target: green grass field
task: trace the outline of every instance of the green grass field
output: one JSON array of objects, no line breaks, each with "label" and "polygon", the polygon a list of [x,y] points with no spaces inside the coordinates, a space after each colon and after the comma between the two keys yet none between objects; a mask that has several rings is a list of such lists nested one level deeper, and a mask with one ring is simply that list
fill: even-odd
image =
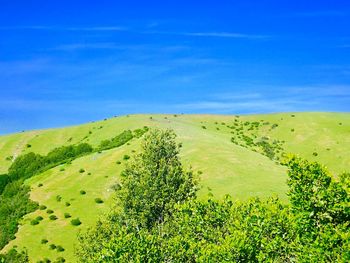
[{"label": "green grass field", "polygon": [[[144,126],[174,129],[182,145],[181,154],[185,166],[190,167],[199,174],[201,187],[200,198],[205,198],[209,187],[217,199],[228,193],[234,198],[243,200],[253,196],[265,197],[275,195],[287,202],[286,168],[263,155],[250,149],[234,144],[230,141],[232,129],[227,126],[232,124],[237,117],[221,115],[129,115],[67,128],[32,131],[10,135],[0,136],[0,173],[6,173],[11,161],[6,157],[15,156],[31,151],[44,154],[59,146],[85,142],[97,146],[102,140],[112,138],[124,130],[141,128]],[[46,257],[54,260],[59,257],[63,257],[69,262],[74,262],[73,252],[77,232],[93,225],[100,216],[107,212],[113,204],[113,185],[118,181],[118,177],[127,161],[122,160],[124,154],[132,155],[139,150],[140,139],[134,138],[129,144],[100,153],[95,153],[74,160],[71,164],[55,167],[26,181],[31,187],[31,198],[54,212],[58,219],[50,220],[46,210],[39,210],[26,216],[23,220],[15,239],[4,248],[4,252],[14,246],[27,248],[31,261],[35,262]],[[335,176],[344,171],[349,170],[350,158],[348,151],[350,147],[350,114],[336,113],[283,113],[284,114],[248,115],[239,117],[239,121],[262,121],[270,123],[257,131],[257,135],[285,141],[284,148],[286,152],[294,153],[311,160],[316,160],[327,166]],[[61,252],[49,249],[50,244],[61,245],[65,250]],[[30,221],[40,215],[44,218],[38,225],[31,225]],[[72,218],[79,218],[83,223],[79,226],[72,226],[70,222]],[[94,198],[102,198],[105,203],[97,204]],[[64,218],[64,213],[70,213],[71,218]],[[42,239],[48,239],[48,244],[41,244]],[[78,173],[81,168],[85,169],[85,173]],[[80,194],[81,190],[87,191],[85,195]],[[276,128],[271,128],[272,124],[277,124]],[[70,206],[66,206],[66,202],[70,202]]]}]

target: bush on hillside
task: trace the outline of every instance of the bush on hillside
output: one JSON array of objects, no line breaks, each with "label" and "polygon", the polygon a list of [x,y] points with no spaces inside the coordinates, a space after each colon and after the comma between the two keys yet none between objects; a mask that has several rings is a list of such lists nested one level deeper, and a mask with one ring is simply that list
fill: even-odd
[{"label": "bush on hillside", "polygon": [[100,198],[95,198],[95,203],[100,204],[102,204],[104,201]]},{"label": "bush on hillside", "polygon": [[77,219],[73,219],[72,218],[71,223],[73,226],[78,226],[82,224],[82,223],[79,218],[75,218]]},{"label": "bush on hillside", "polygon": [[39,221],[35,219],[31,220],[30,224],[33,225],[38,225],[39,223]]},{"label": "bush on hillside", "polygon": [[68,213],[64,213],[64,217],[66,218],[70,218],[72,216]]},{"label": "bush on hillside", "polygon": [[53,221],[58,219],[59,218],[55,215],[51,215],[50,214],[49,219]]}]

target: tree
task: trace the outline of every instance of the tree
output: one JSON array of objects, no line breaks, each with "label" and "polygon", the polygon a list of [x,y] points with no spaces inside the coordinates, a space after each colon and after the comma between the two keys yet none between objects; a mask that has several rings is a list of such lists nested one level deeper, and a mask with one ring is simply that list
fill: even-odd
[{"label": "tree", "polygon": [[157,252],[158,245],[157,236],[151,234],[155,226],[158,230],[166,218],[171,216],[177,204],[181,204],[196,197],[197,181],[192,172],[184,169],[179,157],[179,147],[176,141],[176,134],[170,130],[159,130],[155,129],[148,133],[141,145],[141,153],[135,156],[127,165],[121,176],[121,182],[116,188],[116,210],[106,219],[98,222],[95,228],[91,229],[86,233],[78,236],[79,244],[76,251],[78,258],[83,262],[151,262],[159,256]]},{"label": "tree", "polygon": [[122,172],[121,177],[120,189],[117,192],[117,199],[122,213],[127,221],[135,223],[139,227],[151,228],[155,223],[163,221],[165,215],[171,213],[176,203],[182,203],[196,196],[197,184],[192,172],[190,171],[185,171],[178,156],[179,152],[179,148],[175,140],[176,136],[174,132],[170,130],[152,130],[145,138],[142,144],[142,152],[136,156],[132,162],[127,165],[126,169]]}]

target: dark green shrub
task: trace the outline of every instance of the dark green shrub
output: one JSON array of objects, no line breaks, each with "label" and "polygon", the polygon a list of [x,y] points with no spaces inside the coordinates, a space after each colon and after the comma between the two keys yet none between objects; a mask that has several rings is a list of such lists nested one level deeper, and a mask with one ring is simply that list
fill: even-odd
[{"label": "dark green shrub", "polygon": [[75,218],[77,219],[73,219],[72,218],[71,223],[73,226],[78,226],[82,224],[82,223],[79,218]]},{"label": "dark green shrub", "polygon": [[62,257],[60,257],[56,259],[55,263],[63,263],[67,261]]},{"label": "dark green shrub", "polygon": [[103,203],[104,201],[100,198],[95,198],[95,202],[99,204]]},{"label": "dark green shrub", "polygon": [[13,156],[8,156],[4,159],[7,161],[12,161],[13,160]]},{"label": "dark green shrub", "polygon": [[79,173],[84,173],[85,171],[82,167],[79,171]]},{"label": "dark green shrub", "polygon": [[41,242],[41,244],[45,244],[49,242],[48,241],[47,239],[42,239]]},{"label": "dark green shrub", "polygon": [[38,187],[42,187],[43,185],[44,184],[40,183],[39,182]]},{"label": "dark green shrub", "polygon": [[36,220],[41,221],[43,220],[43,217],[42,216],[38,216],[37,215]]},{"label": "dark green shrub", "polygon": [[317,152],[313,152],[313,156],[316,156],[314,157],[318,156],[318,153]]},{"label": "dark green shrub", "polygon": [[66,218],[70,218],[72,216],[68,213],[64,213],[64,217]]},{"label": "dark green shrub", "polygon": [[52,250],[56,249],[56,245],[55,244],[51,244],[50,243],[49,248]]},{"label": "dark green shrub", "polygon": [[130,156],[128,155],[124,155],[123,158],[123,160],[129,160],[130,158]]},{"label": "dark green shrub", "polygon": [[56,215],[50,215],[49,218],[51,220],[57,220],[58,219]]},{"label": "dark green shrub", "polygon": [[63,252],[65,250],[62,246],[58,245],[56,248],[58,252]]},{"label": "dark green shrub", "polygon": [[80,190],[80,194],[83,195],[87,194],[86,193],[86,191],[84,190]]},{"label": "dark green shrub", "polygon": [[116,164],[119,164],[117,165],[121,164],[121,161],[117,161]]},{"label": "dark green shrub", "polygon": [[68,208],[71,204],[69,202],[66,202],[65,204]]},{"label": "dark green shrub", "polygon": [[48,213],[46,214],[50,214],[54,213],[54,211],[50,209],[49,208],[46,212]]},{"label": "dark green shrub", "polygon": [[31,220],[30,224],[33,225],[38,225],[39,223],[39,221],[35,219]]},{"label": "dark green shrub", "polygon": [[120,134],[113,138],[108,140],[103,140],[100,145],[99,148],[99,150],[105,150],[121,146],[122,145],[123,145],[129,141],[133,138],[133,135],[131,131],[129,130],[125,130],[127,131],[124,131]]},{"label": "dark green shrub", "polygon": [[47,207],[44,205],[40,205],[39,208],[41,210],[45,210]]},{"label": "dark green shrub", "polygon": [[59,195],[56,196],[56,201],[59,202],[62,200],[62,197]]}]

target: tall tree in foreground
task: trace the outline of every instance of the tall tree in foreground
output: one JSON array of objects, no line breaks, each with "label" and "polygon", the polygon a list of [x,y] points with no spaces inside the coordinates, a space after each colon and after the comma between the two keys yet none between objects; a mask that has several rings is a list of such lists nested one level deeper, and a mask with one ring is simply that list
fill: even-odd
[{"label": "tall tree in foreground", "polygon": [[[79,245],[76,251],[79,259],[83,262],[149,262],[159,257],[156,249],[152,249],[152,235],[147,234],[156,228],[160,231],[165,218],[170,216],[175,209],[175,206],[196,197],[197,183],[192,172],[184,169],[179,158],[179,147],[176,141],[176,134],[170,130],[161,130],[155,129],[146,135],[142,143],[141,153],[136,156],[127,166],[121,175],[121,181],[117,188],[116,209],[107,219],[100,221],[94,229],[90,229],[87,233],[79,236]],[[147,235],[151,238],[145,242],[141,239]],[[155,246],[159,247],[155,240]]]},{"label": "tall tree in foreground", "polygon": [[191,171],[185,171],[179,159],[179,148],[175,140],[176,136],[174,132],[170,130],[153,130],[147,135],[142,143],[142,150],[121,174],[121,181],[120,188],[117,192],[117,204],[120,208],[120,212],[124,217],[125,221],[132,224],[136,227],[140,227],[149,229],[156,223],[160,223],[164,221],[164,217],[170,213],[174,208],[175,204],[182,203],[196,196],[196,182]]}]

